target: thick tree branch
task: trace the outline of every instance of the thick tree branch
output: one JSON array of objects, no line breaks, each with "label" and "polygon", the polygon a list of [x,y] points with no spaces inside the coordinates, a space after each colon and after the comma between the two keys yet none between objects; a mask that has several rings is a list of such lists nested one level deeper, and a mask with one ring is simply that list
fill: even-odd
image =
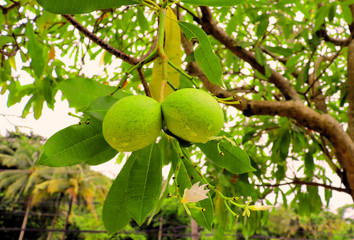
[{"label": "thick tree branch", "polygon": [[[257,61],[254,55],[250,52],[237,45],[236,41],[224,31],[218,27],[215,21],[209,8],[205,6],[200,6],[203,15],[201,24],[203,29],[206,33],[210,34],[232,52],[237,56],[247,62],[256,70],[265,75],[266,70],[264,66],[260,65]],[[286,80],[283,76],[273,69],[271,69],[271,74],[268,80],[271,82],[280,90],[287,100],[301,101],[300,97],[287,79]]]},{"label": "thick tree branch", "polygon": [[133,57],[128,55],[121,51],[115,48],[96,35],[91,32],[77,21],[73,16],[65,14],[66,15],[61,15],[69,22],[84,35],[111,54],[132,65],[136,65],[139,61],[139,60]]},{"label": "thick tree branch", "polygon": [[352,40],[348,47],[347,61],[348,77],[348,103],[349,103],[347,115],[348,115],[348,133],[353,141],[354,141],[354,40]]},{"label": "thick tree branch", "polygon": [[281,102],[259,101],[249,101],[247,109],[241,109],[246,116],[259,115],[267,115],[288,117],[296,120],[301,125],[317,132],[326,137],[331,143],[336,150],[336,155],[339,162],[343,169],[345,170],[342,181],[350,191],[351,195],[354,200],[354,143],[349,136],[343,129],[341,125],[329,114],[321,114],[310,108],[300,103],[291,101]]}]

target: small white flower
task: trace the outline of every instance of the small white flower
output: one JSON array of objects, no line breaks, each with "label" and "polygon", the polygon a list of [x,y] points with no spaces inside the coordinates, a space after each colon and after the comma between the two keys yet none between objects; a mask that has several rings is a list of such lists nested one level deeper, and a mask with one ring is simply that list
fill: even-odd
[{"label": "small white flower", "polygon": [[198,186],[200,183],[201,182],[197,182],[189,189],[185,188],[183,198],[181,199],[181,203],[182,203],[186,211],[190,216],[191,214],[191,213],[186,204],[189,203],[195,203],[207,198],[209,197],[206,195],[209,191],[209,189],[205,190],[204,187],[208,185],[206,184],[205,184]]},{"label": "small white flower", "polygon": [[206,184],[205,184],[198,186],[200,183],[201,182],[197,182],[189,189],[185,188],[183,197],[181,201],[182,204],[191,203],[195,203],[207,198],[209,197],[206,195],[209,191],[209,189],[205,190],[204,187],[208,185]]}]

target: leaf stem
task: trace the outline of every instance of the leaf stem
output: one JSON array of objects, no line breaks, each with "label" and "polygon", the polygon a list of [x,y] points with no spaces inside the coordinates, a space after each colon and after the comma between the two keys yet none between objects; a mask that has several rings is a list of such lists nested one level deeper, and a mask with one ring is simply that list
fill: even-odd
[{"label": "leaf stem", "polygon": [[141,61],[127,70],[122,80],[121,80],[116,88],[110,95],[112,95],[118,91],[118,90],[122,88],[129,75],[134,71],[141,68],[143,65],[144,64],[148,62],[157,55],[157,51],[155,49],[151,54],[142,61]]},{"label": "leaf stem", "polygon": [[192,82],[193,86],[194,85],[198,90],[199,88],[196,83],[193,76],[188,75],[186,72],[179,68],[170,61],[168,61],[168,64],[178,72],[184,76],[185,77]]}]

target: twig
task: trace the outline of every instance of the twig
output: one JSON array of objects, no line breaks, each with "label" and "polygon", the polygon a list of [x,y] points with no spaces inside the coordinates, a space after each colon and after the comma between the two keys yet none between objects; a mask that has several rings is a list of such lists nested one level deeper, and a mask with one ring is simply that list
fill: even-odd
[{"label": "twig", "polygon": [[309,86],[307,90],[305,91],[304,95],[306,95],[317,81],[319,81],[322,76],[329,67],[339,55],[341,51],[343,48],[342,46],[337,52],[330,60],[330,61],[316,78]]},{"label": "twig", "polygon": [[147,96],[151,97],[151,94],[147,83],[144,75],[142,71],[142,68],[141,67],[137,69],[139,76],[139,77],[144,88],[144,89],[146,96]]},{"label": "twig", "polygon": [[300,185],[317,186],[322,187],[333,190],[341,192],[349,193],[351,192],[347,189],[338,187],[331,186],[323,183],[310,182],[298,180],[295,179],[294,181],[290,182],[281,183],[277,184],[258,184],[254,186],[263,187],[276,187],[288,185],[294,184],[296,185]]},{"label": "twig", "polygon": [[68,21],[77,29],[83,34],[98,45],[113,55],[128,63],[132,65],[135,65],[139,63],[138,59],[128,55],[125,53],[115,48],[105,41],[90,31],[82,25],[74,18],[70,15],[64,14],[63,17]]},{"label": "twig", "polygon": [[6,56],[11,57],[15,56],[17,52],[19,49],[19,48],[16,44],[15,47],[12,52],[7,52],[2,49],[0,49],[0,53]]}]

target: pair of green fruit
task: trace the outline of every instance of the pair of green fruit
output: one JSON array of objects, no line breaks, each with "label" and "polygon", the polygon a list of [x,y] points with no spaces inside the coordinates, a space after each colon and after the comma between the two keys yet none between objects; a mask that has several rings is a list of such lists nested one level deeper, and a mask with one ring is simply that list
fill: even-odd
[{"label": "pair of green fruit", "polygon": [[186,141],[196,143],[205,143],[218,134],[223,126],[224,120],[223,112],[217,100],[210,95],[205,91],[192,88],[186,88],[178,90],[167,96],[161,104],[152,98],[140,95],[135,95],[123,98],[117,102],[108,110],[103,121],[102,129],[104,138],[112,147],[121,152],[135,151],[143,148],[155,142],[160,133],[162,127],[163,121],[169,131],[176,136]]}]

